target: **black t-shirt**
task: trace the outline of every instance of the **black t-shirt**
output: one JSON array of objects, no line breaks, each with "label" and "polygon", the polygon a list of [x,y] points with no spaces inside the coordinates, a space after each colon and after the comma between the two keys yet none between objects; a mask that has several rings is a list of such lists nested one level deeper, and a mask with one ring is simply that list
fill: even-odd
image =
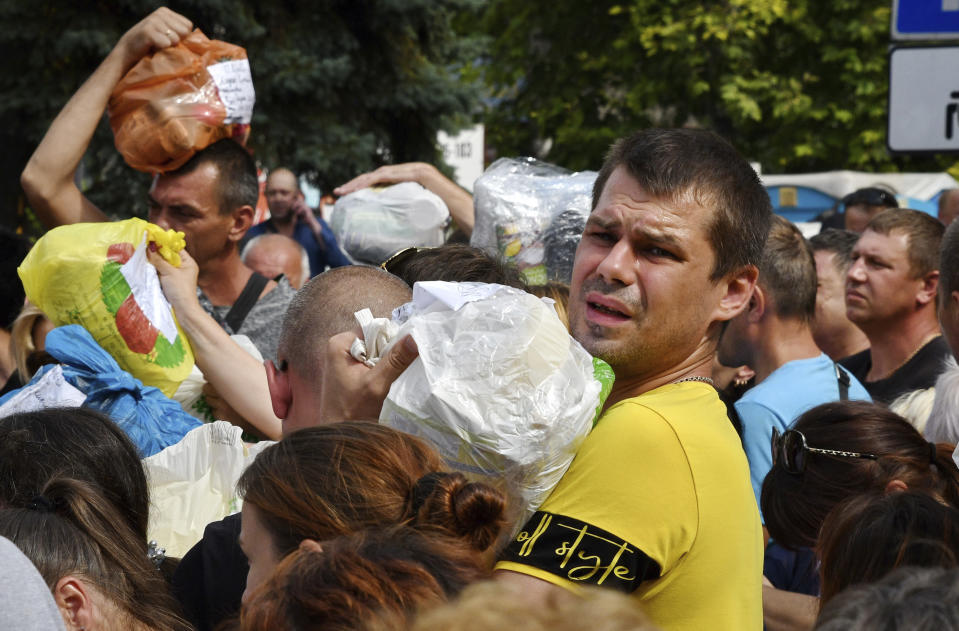
[{"label": "black t-shirt", "polygon": [[852,373],[863,385],[874,401],[888,405],[901,395],[911,391],[933,387],[937,378],[943,369],[943,361],[952,353],[941,335],[928,342],[907,362],[887,378],[875,381],[867,381],[866,376],[871,368],[871,357],[869,349],[843,359],[838,362]]},{"label": "black t-shirt", "polygon": [[175,597],[179,600],[186,618],[200,631],[211,631],[222,621],[239,613],[242,595],[244,591],[249,567],[245,556],[239,546],[238,539],[241,527],[240,513],[207,525],[203,537],[182,559],[173,577],[172,586]]}]

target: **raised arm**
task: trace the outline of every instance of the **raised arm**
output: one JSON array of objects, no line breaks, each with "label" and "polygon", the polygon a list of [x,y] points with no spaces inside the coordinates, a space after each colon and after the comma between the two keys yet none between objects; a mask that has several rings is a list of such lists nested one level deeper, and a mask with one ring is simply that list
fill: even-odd
[{"label": "raised arm", "polygon": [[192,23],[186,18],[166,8],[159,8],[124,34],[101,64],[72,97],[57,116],[28,162],[21,176],[21,184],[28,200],[43,223],[49,228],[65,224],[106,220],[104,213],[82,194],[75,184],[75,173],[107,105],[111,93],[117,83],[134,64],[150,52],[176,44],[192,31]]},{"label": "raised arm", "polygon": [[341,196],[365,188],[379,184],[391,184],[408,181],[416,182],[441,198],[447,206],[454,222],[467,236],[471,235],[474,224],[474,209],[472,196],[457,184],[446,177],[431,164],[420,162],[382,166],[374,171],[362,174],[333,190],[335,195]]},{"label": "raised arm", "polygon": [[223,329],[200,305],[196,295],[197,264],[184,249],[180,254],[182,260],[180,268],[175,268],[154,252],[147,255],[157,270],[164,293],[173,306],[177,320],[189,339],[198,366],[207,381],[228,405],[266,437],[278,441],[281,436],[281,421],[274,415],[264,366],[235,343]]}]

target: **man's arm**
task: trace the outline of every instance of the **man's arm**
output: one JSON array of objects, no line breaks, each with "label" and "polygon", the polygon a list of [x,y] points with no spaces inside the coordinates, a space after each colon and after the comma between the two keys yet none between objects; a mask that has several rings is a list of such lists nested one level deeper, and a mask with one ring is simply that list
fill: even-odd
[{"label": "man's arm", "polygon": [[148,253],[150,262],[156,267],[164,293],[174,308],[177,320],[189,339],[197,364],[206,379],[225,402],[267,438],[278,441],[281,437],[281,421],[274,415],[264,366],[235,343],[223,329],[200,305],[196,295],[197,264],[184,249],[180,254],[182,260],[180,268],[175,268],[153,252]]},{"label": "man's arm", "polygon": [[771,631],[805,631],[813,628],[819,609],[819,599],[813,596],[776,589],[768,584],[763,584],[763,615],[765,627]]},{"label": "man's arm", "polygon": [[75,173],[106,107],[111,93],[118,82],[133,65],[151,51],[174,45],[191,32],[192,24],[188,19],[164,7],[156,10],[125,33],[97,69],[73,96],[57,116],[28,162],[21,176],[21,184],[29,202],[47,228],[80,222],[106,221],[106,215],[81,193],[75,183]]},{"label": "man's arm", "polygon": [[473,198],[468,192],[442,174],[433,166],[427,163],[417,162],[383,166],[372,172],[362,174],[334,190],[335,195],[340,196],[378,184],[390,184],[409,181],[416,182],[441,198],[447,206],[453,221],[467,236],[471,235],[475,220]]}]

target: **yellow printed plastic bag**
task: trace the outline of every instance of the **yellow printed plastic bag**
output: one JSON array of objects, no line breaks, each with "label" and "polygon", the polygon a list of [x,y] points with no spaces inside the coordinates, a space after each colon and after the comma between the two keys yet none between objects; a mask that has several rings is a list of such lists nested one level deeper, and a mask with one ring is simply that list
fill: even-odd
[{"label": "yellow printed plastic bag", "polygon": [[39,307],[56,325],[81,324],[103,349],[110,353],[121,367],[148,386],[155,386],[169,397],[190,373],[194,363],[192,350],[161,290],[156,270],[146,259],[147,242],[157,242],[161,255],[175,265],[179,265],[179,251],[184,247],[183,234],[164,230],[141,219],[135,218],[119,222],[76,224],[54,228],[39,239],[18,269],[28,299]]}]

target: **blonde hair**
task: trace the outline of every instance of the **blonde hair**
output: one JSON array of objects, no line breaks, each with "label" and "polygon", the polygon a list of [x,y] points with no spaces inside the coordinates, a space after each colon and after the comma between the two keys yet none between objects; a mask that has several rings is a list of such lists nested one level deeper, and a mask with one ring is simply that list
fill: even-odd
[{"label": "blonde hair", "polygon": [[47,316],[36,306],[31,303],[27,302],[11,326],[10,348],[11,354],[15,361],[20,378],[23,383],[28,382],[34,374],[28,367],[27,360],[31,354],[37,350],[33,338],[33,331],[39,319]]},{"label": "blonde hair", "polygon": [[618,592],[588,587],[576,592],[582,597],[556,590],[541,606],[530,607],[527,598],[511,586],[494,580],[477,583],[467,587],[455,601],[426,611],[419,615],[409,631],[432,631],[437,628],[446,631],[496,631],[507,628],[521,628],[527,631],[580,631],[587,627],[592,631],[639,631],[656,629],[634,599]]},{"label": "blonde hair", "polygon": [[891,410],[904,418],[922,434],[932,411],[935,397],[935,387],[926,388],[905,393],[894,400],[889,406]]}]

